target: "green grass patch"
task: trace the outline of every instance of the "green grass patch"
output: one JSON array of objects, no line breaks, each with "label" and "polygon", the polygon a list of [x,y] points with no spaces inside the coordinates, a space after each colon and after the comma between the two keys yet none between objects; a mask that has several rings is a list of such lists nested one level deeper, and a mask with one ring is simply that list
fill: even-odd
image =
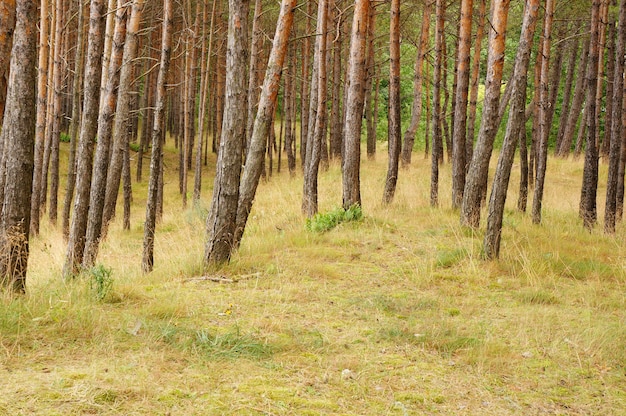
[{"label": "green grass patch", "polygon": [[353,205],[348,209],[338,208],[326,213],[319,213],[306,220],[306,230],[317,233],[323,233],[331,230],[342,223],[360,221],[363,217],[362,208],[358,205]]}]

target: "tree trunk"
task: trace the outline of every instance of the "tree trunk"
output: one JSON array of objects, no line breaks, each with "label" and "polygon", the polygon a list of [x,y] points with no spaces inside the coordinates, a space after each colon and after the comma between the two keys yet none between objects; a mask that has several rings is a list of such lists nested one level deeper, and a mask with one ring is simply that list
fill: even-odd
[{"label": "tree trunk", "polygon": [[[42,167],[45,139],[47,100],[48,71],[47,62],[48,64],[49,47],[48,42],[49,22],[48,18],[49,8],[48,0],[42,0],[40,7],[40,27],[39,46],[38,69],[37,102],[37,113],[35,143],[34,166],[31,206],[30,223],[30,232],[35,236],[39,234],[40,224],[40,200]],[[0,65],[0,84],[2,81],[2,69]],[[4,3],[0,6],[0,10],[8,5]],[[79,19],[82,15],[82,8],[79,12]],[[0,109],[0,120],[2,117],[2,109]],[[0,51],[0,60],[2,55],[2,51]],[[4,101],[0,97],[0,102]]]},{"label": "tree trunk", "polygon": [[347,97],[345,101],[346,117],[344,128],[344,152],[342,164],[343,192],[343,208],[347,210],[354,205],[361,205],[360,182],[360,143],[363,105],[364,101],[363,87],[365,70],[367,31],[370,9],[370,0],[356,0],[353,18],[349,60],[348,64]]},{"label": "tree trunk", "polygon": [[563,142],[564,135],[568,117],[570,113],[570,109],[572,102],[572,87],[576,69],[576,64],[580,41],[576,39],[571,42],[571,50],[569,50],[570,58],[567,67],[567,73],[563,93],[562,104],[560,112],[559,128],[557,134],[555,149],[555,155],[560,155],[559,150]]},{"label": "tree trunk", "polygon": [[238,247],[241,241],[256,192],[261,174],[265,148],[265,140],[273,127],[273,116],[280,87],[281,73],[287,52],[289,38],[293,22],[294,9],[296,4],[296,0],[283,0],[267,68],[253,129],[245,166],[242,175],[240,187],[233,247]]},{"label": "tree trunk", "polygon": [[432,128],[432,147],[431,170],[430,197],[430,205],[434,207],[438,206],[439,167],[440,159],[443,153],[442,140],[441,104],[440,103],[441,98],[443,54],[445,14],[445,4],[444,0],[436,0],[436,5],[435,52],[435,58],[433,80]]},{"label": "tree trunk", "polygon": [[103,95],[98,122],[97,141],[92,177],[86,238],[82,264],[85,269],[89,269],[94,265],[97,256],[102,224],[102,217],[106,188],[107,174],[110,156],[113,121],[118,95],[118,89],[120,78],[120,67],[122,62],[126,32],[128,14],[123,0],[117,0],[117,6],[115,12],[115,26],[113,38],[113,45],[109,61],[108,73],[103,91]]},{"label": "tree trunk", "polygon": [[613,92],[612,125],[609,156],[609,164],[606,197],[604,231],[608,234],[614,234],[615,230],[617,203],[617,197],[619,166],[623,132],[622,116],[624,97],[624,68],[625,64],[624,55],[626,52],[626,0],[621,0],[619,13],[618,34],[615,54],[608,57],[615,59],[613,83]]},{"label": "tree trunk", "polygon": [[[81,94],[83,81],[84,61],[84,7],[81,2],[78,12],[78,31],[74,67],[74,76],[72,90],[72,115],[69,132],[70,138],[70,147],[68,161],[68,169],[64,202],[62,217],[62,228],[65,242],[69,239],[70,221],[70,213],[73,200],[76,180],[76,152],[81,115]],[[33,201],[31,211],[31,219],[34,214],[34,207],[39,205]],[[36,181],[40,174],[35,173],[34,180]],[[33,199],[37,196],[33,191]],[[37,147],[36,149],[36,159],[37,157]],[[37,170],[37,161],[35,167]],[[43,147],[41,151],[43,154]]]},{"label": "tree trunk", "polygon": [[541,223],[541,216],[544,186],[547,167],[548,142],[550,130],[550,124],[549,77],[549,71],[551,47],[551,40],[552,24],[554,17],[554,0],[546,0],[543,33],[543,56],[541,69],[540,94],[540,140],[538,144],[537,173],[534,192],[532,210],[532,220],[535,225]]},{"label": "tree trunk", "polygon": [[377,143],[376,130],[374,122],[374,115],[377,110],[374,105],[373,94],[373,87],[376,74],[376,56],[375,52],[376,44],[376,12],[373,8],[369,16],[367,39],[367,49],[366,74],[364,104],[365,108],[366,130],[367,156],[369,160],[375,159]]},{"label": "tree trunk", "polygon": [[90,11],[90,23],[88,40],[87,59],[85,69],[83,116],[77,154],[77,166],[76,195],[67,251],[63,271],[64,277],[72,277],[78,273],[81,265],[84,251],[89,203],[89,195],[92,172],[92,158],[95,138],[97,130],[97,123],[100,94],[100,87],[102,64],[104,17],[106,12],[104,0],[91,0]]},{"label": "tree trunk", "polygon": [[58,206],[59,168],[59,147],[61,119],[63,118],[62,109],[63,68],[64,60],[62,56],[62,37],[65,24],[65,19],[64,0],[56,0],[57,15],[55,24],[54,59],[53,93],[52,114],[52,127],[49,131],[50,155],[50,180],[49,217],[52,224],[56,225]]},{"label": "tree trunk", "polygon": [[303,171],[306,171],[307,140],[310,121],[309,122],[310,102],[312,101],[310,87],[310,66],[311,44],[310,35],[312,30],[311,25],[311,20],[313,13],[313,8],[314,2],[308,0],[305,18],[305,37],[303,45],[302,60],[302,76],[301,99],[301,143],[300,150],[301,162]]},{"label": "tree trunk", "polygon": [[457,61],[457,86],[455,112],[453,133],[452,188],[452,206],[456,209],[460,208],[462,203],[466,172],[466,154],[467,112],[469,83],[471,39],[472,29],[472,14],[473,0],[462,0],[461,7],[458,56]]},{"label": "tree trunk", "polygon": [[248,105],[246,129],[246,142],[243,151],[244,158],[246,157],[252,135],[259,98],[261,55],[263,43],[263,34],[261,26],[261,17],[263,12],[261,0],[255,0],[254,15],[252,25],[252,38],[250,48],[249,78],[248,81]]},{"label": "tree trunk", "polygon": [[310,92],[311,96],[308,122],[309,120],[308,132],[306,143],[306,158],[304,176],[302,211],[307,217],[311,217],[318,212],[318,174],[322,148],[322,141],[325,135],[326,92],[327,88],[326,81],[326,45],[327,13],[328,9],[326,0],[321,0],[318,4],[318,14],[316,32],[317,33],[313,63],[312,79]]},{"label": "tree trunk", "polygon": [[413,94],[410,123],[404,135],[404,141],[401,154],[401,161],[403,166],[407,166],[411,163],[411,159],[414,143],[422,113],[423,68],[425,59],[428,52],[430,36],[430,21],[432,10],[432,1],[427,1],[424,5],[421,28],[420,41],[417,48],[416,57],[414,68],[413,89]]},{"label": "tree trunk", "polygon": [[[574,136],[578,122],[581,117],[581,112],[585,98],[585,75],[588,69],[590,41],[588,37],[583,46],[581,53],[579,66],[576,71],[578,75],[577,77],[572,100],[571,109],[567,117],[566,124],[560,146],[558,150],[558,155],[562,157],[566,157],[570,154]],[[585,119],[582,117],[581,124],[585,124]]]},{"label": "tree trunk", "polygon": [[[9,74],[10,63],[13,35],[16,23],[16,0],[3,0],[0,4],[0,121],[3,119]],[[48,4],[46,0],[42,0],[41,7],[47,9]],[[44,32],[44,27],[42,24],[42,35]],[[45,31],[47,40],[47,26]],[[47,11],[46,18],[47,20]]]},{"label": "tree trunk", "polygon": [[523,19],[522,28],[514,69],[515,77],[511,80],[512,85],[509,117],[507,123],[506,131],[495,174],[490,198],[486,232],[484,237],[483,248],[486,258],[495,260],[499,255],[503,215],[515,150],[521,135],[525,135],[525,113],[527,81],[528,71],[533,40],[540,2],[539,0],[527,0]]},{"label": "tree trunk", "polygon": [[216,169],[212,204],[207,220],[207,243],[205,248],[204,263],[206,267],[212,264],[219,265],[227,262],[230,258],[235,230],[241,170],[243,140],[245,139],[245,113],[247,96],[246,85],[246,51],[247,23],[249,4],[249,0],[229,0],[228,49],[226,56],[226,87],[224,117],[222,133]]},{"label": "tree trunk", "polygon": [[330,155],[331,159],[336,159],[341,160],[342,156],[342,144],[343,139],[342,124],[342,102],[341,98],[342,94],[342,73],[343,39],[344,35],[343,30],[343,21],[342,14],[332,8],[330,9],[334,11],[334,23],[337,29],[337,32],[334,40],[332,66],[332,72],[333,76],[332,85],[332,106],[330,118]]},{"label": "tree trunk", "polygon": [[172,50],[172,0],[163,0],[163,22],[161,40],[161,59],[157,81],[156,98],[156,106],[154,110],[154,119],[152,131],[152,155],[150,161],[150,178],[148,182],[148,196],[146,204],[146,219],[143,230],[143,254],[141,262],[141,268],[144,273],[150,273],[154,266],[154,237],[156,226],[158,193],[159,187],[159,177],[161,172],[163,145],[165,134],[165,104],[167,95],[165,88]]},{"label": "tree trunk", "polygon": [[480,67],[482,44],[484,36],[484,32],[486,16],[486,0],[479,0],[478,23],[476,34],[476,41],[474,49],[474,54],[472,58],[472,68],[470,94],[467,126],[468,124],[468,129],[465,148],[466,148],[466,173],[469,166],[469,164],[473,156],[473,149],[475,133],[476,118],[477,108],[478,90],[480,78]]},{"label": "tree trunk", "polygon": [[[597,116],[596,118],[597,108],[596,95],[598,87],[598,70],[599,66],[591,64],[587,71],[587,130],[585,156],[583,175],[583,182],[581,190],[580,211],[580,215],[583,220],[585,228],[590,229],[594,226],[597,220],[597,211],[596,200],[598,180],[598,153],[596,131]],[[599,53],[600,7],[601,0],[593,0],[591,12],[591,32],[589,58],[591,63],[597,63],[599,58]]]},{"label": "tree trunk", "polygon": [[[201,99],[200,103],[198,128],[199,134],[196,155],[194,178],[194,185],[193,200],[195,206],[199,203],[201,190],[202,178],[202,151],[203,143],[206,143],[205,134],[206,106],[209,95],[209,82],[211,71],[211,61],[213,42],[214,25],[215,19],[217,1],[215,0],[213,2],[209,32],[209,37],[208,54],[204,55],[205,46],[203,41],[203,52],[202,71]],[[203,27],[207,26],[203,23]]]},{"label": "tree trunk", "polygon": [[383,194],[383,204],[390,204],[393,200],[397,183],[399,159],[401,147],[401,135],[400,68],[400,0],[392,0],[391,4],[390,33],[390,70],[389,93],[388,137],[388,153],[389,153],[387,174],[385,186]]},{"label": "tree trunk", "polygon": [[482,120],[475,151],[469,167],[464,193],[461,214],[461,224],[475,228],[480,224],[480,210],[482,197],[487,184],[489,162],[497,129],[495,123],[499,106],[500,89],[504,59],[505,37],[510,0],[494,0],[493,8],[492,25],[490,33],[487,73]]},{"label": "tree trunk", "polygon": [[141,22],[141,14],[145,0],[134,0],[131,17],[126,35],[119,85],[119,95],[116,107],[114,129],[115,134],[112,151],[111,159],[107,173],[107,181],[102,218],[101,235],[106,236],[109,224],[114,215],[121,179],[125,152],[128,152],[129,144],[128,131],[126,127],[130,109],[130,89],[133,63],[137,54],[138,42],[138,33]]},{"label": "tree trunk", "polygon": [[37,19],[38,2],[34,0],[18,0],[16,7],[16,21],[11,54],[9,83],[7,87],[6,104],[0,139],[5,145],[3,150],[6,169],[6,181],[2,211],[1,225],[2,235],[0,251],[1,266],[0,285],[8,287],[19,293],[25,293],[27,264],[29,251],[30,210],[31,202],[31,190],[33,177],[36,112],[36,96],[35,91],[37,79],[36,65],[37,61],[37,27],[34,23]]}]

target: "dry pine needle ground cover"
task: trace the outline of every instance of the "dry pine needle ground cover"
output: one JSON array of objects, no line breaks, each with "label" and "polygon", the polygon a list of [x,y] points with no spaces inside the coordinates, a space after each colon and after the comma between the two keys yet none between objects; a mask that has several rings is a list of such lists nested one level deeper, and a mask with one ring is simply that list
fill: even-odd
[{"label": "dry pine needle ground cover", "polygon": [[[0,301],[0,414],[15,415],[219,415],[340,415],[618,415],[626,413],[626,249],[624,224],[613,237],[583,231],[577,216],[582,161],[550,161],[544,206],[544,223],[539,227],[514,209],[517,179],[513,178],[503,237],[502,259],[489,263],[480,259],[482,230],[474,234],[458,226],[458,214],[450,210],[450,177],[442,177],[441,209],[429,208],[428,165],[417,154],[412,168],[401,171],[396,201],[387,208],[380,203],[387,161],[380,154],[377,161],[362,164],[364,218],[321,234],[307,231],[300,213],[301,177],[290,180],[284,172],[261,185],[242,247],[229,266],[209,274],[236,281],[225,284],[199,278],[212,173],[206,175],[202,206],[181,212],[176,172],[167,180],[165,216],[158,229],[154,273],[144,276],[139,272],[146,180],[134,188],[133,230],[123,233],[119,220],[113,225],[99,257],[100,267],[71,282],[60,278],[65,246],[59,231],[45,224],[41,236],[33,240],[27,296],[13,300],[5,294]],[[333,165],[320,176],[320,210],[325,213],[340,205],[340,169]],[[171,171],[177,157],[169,152],[167,164]]]}]

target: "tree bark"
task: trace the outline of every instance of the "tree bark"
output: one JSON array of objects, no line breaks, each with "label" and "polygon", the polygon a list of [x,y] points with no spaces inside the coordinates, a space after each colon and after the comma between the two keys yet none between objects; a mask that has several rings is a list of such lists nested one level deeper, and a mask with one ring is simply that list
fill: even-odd
[{"label": "tree bark", "polygon": [[6,167],[6,182],[2,210],[2,236],[0,240],[1,248],[1,267],[0,284],[19,293],[25,292],[27,264],[29,251],[29,242],[31,191],[33,177],[36,112],[36,96],[35,92],[37,77],[36,67],[37,61],[37,28],[34,23],[37,19],[38,2],[34,0],[18,0],[16,6],[16,21],[11,52],[10,73],[7,89],[6,104],[0,139],[5,145],[3,150]]},{"label": "tree bark", "polygon": [[539,0],[527,0],[523,17],[522,29],[514,69],[515,77],[511,80],[512,84],[509,118],[507,122],[506,131],[495,174],[490,198],[486,232],[483,243],[483,248],[486,258],[493,259],[499,257],[503,216],[511,170],[514,159],[515,149],[519,141],[520,135],[525,134],[525,123],[526,87],[531,51],[540,2]]},{"label": "tree bark", "polygon": [[353,19],[351,36],[347,86],[348,86],[347,97],[345,101],[346,117],[344,128],[344,152],[342,164],[343,202],[343,208],[347,210],[354,205],[361,205],[360,182],[360,143],[363,105],[364,101],[363,86],[365,74],[365,69],[367,30],[370,10],[370,0],[356,0]]},{"label": "tree bark", "polygon": [[124,47],[124,40],[126,36],[127,18],[128,14],[123,0],[117,0],[117,6],[115,10],[115,25],[111,53],[109,60],[108,74],[105,78],[106,84],[103,89],[103,95],[98,122],[97,141],[92,177],[85,245],[82,264],[85,269],[91,268],[95,263],[98,251],[102,224],[102,217],[106,188],[107,174],[110,156],[113,121],[118,95],[118,89],[120,78],[120,67],[122,62]]},{"label": "tree bark", "polygon": [[[81,115],[81,96],[83,80],[84,64],[84,7],[81,2],[78,12],[78,31],[74,67],[74,76],[72,90],[72,113],[69,131],[70,139],[70,147],[68,159],[68,169],[62,217],[62,230],[65,242],[69,239],[70,223],[70,213],[73,200],[76,180],[76,152]],[[31,219],[35,212],[34,210],[38,203],[35,205],[34,198],[39,196],[33,191],[33,201],[31,211]],[[36,181],[40,173],[35,173],[34,180]],[[37,169],[37,161],[34,168]],[[36,159],[37,157],[37,146],[36,148]],[[43,153],[43,147],[40,152]]]},{"label": "tree bark", "polygon": [[245,112],[247,96],[246,83],[246,73],[247,55],[245,47],[246,43],[249,0],[229,0],[228,47],[226,58],[226,87],[224,117],[220,147],[218,154],[212,204],[207,220],[207,243],[205,249],[204,261],[205,267],[212,265],[219,265],[229,261],[232,249],[235,230],[241,170],[243,140],[245,140]]},{"label": "tree bark", "polygon": [[594,64],[598,62],[599,55],[600,6],[601,0],[593,0],[591,12],[591,32],[589,57],[591,64],[587,70],[587,133],[586,140],[585,159],[583,173],[583,182],[581,190],[580,209],[580,215],[583,220],[584,226],[587,230],[593,228],[597,220],[597,209],[596,202],[598,179],[598,153],[596,131],[597,116],[596,118],[597,108],[596,95],[598,87],[598,70],[599,66]]},{"label": "tree bark", "polygon": [[475,151],[469,167],[464,193],[461,214],[461,224],[475,228],[479,226],[481,202],[487,182],[489,162],[493,148],[493,144],[497,130],[495,123],[499,106],[500,89],[504,59],[505,37],[510,0],[494,0],[493,8],[492,25],[490,32],[486,85],[481,126]]},{"label": "tree bark", "polygon": [[613,92],[612,125],[609,155],[609,163],[604,222],[604,231],[608,234],[614,234],[615,230],[617,206],[617,197],[619,166],[623,132],[622,117],[624,97],[624,70],[625,64],[624,55],[626,52],[626,0],[621,0],[620,4],[618,30],[616,49],[614,56],[615,62],[613,84]]},{"label": "tree bark", "polygon": [[568,117],[570,113],[570,109],[572,102],[572,87],[576,70],[576,65],[580,41],[576,39],[571,42],[571,49],[569,50],[570,58],[567,65],[567,71],[563,93],[562,104],[560,112],[561,118],[559,122],[559,128],[557,134],[555,149],[555,155],[559,156],[559,150],[563,142],[564,135]]},{"label": "tree bark", "polygon": [[420,41],[418,45],[414,67],[413,90],[413,96],[411,110],[411,118],[407,129],[404,134],[404,141],[401,154],[401,161],[403,166],[407,166],[411,163],[411,159],[414,143],[422,113],[423,68],[425,59],[428,51],[430,36],[430,20],[432,12],[432,1],[427,1],[424,5],[421,28]]},{"label": "tree bark", "polygon": [[[13,35],[16,24],[16,0],[3,0],[0,4],[0,120],[3,119],[9,74],[11,53],[13,39]],[[42,8],[47,9],[47,2],[42,0]],[[42,25],[42,34],[44,28]],[[47,27],[46,32],[47,35]]]},{"label": "tree bark", "polygon": [[461,207],[463,196],[463,190],[465,185],[466,169],[466,153],[467,111],[470,69],[470,59],[472,24],[472,16],[473,0],[462,0],[461,7],[458,55],[457,62],[457,84],[456,99],[453,134],[452,187],[452,204],[453,208],[457,209]]},{"label": "tree bark", "polygon": [[238,247],[242,239],[255,196],[261,174],[265,149],[265,141],[273,127],[273,118],[281,80],[281,74],[288,48],[288,42],[293,22],[294,11],[296,4],[296,0],[283,0],[265,76],[253,128],[245,166],[243,172],[240,185],[233,247]]},{"label": "tree bark", "polygon": [[399,159],[401,147],[401,135],[400,68],[400,0],[392,0],[391,4],[390,31],[390,70],[389,93],[388,137],[388,167],[386,181],[383,196],[383,204],[390,204],[393,200],[397,183]]},{"label": "tree bark", "polygon": [[74,210],[63,272],[64,277],[72,277],[79,272],[83,257],[88,214],[89,195],[92,172],[92,158],[97,125],[102,65],[104,18],[106,12],[104,0],[91,0],[90,11],[90,23],[88,41],[87,59],[85,70],[83,116],[77,154],[77,170],[76,193],[74,204]]},{"label": "tree bark", "polygon": [[481,59],[482,43],[484,36],[484,32],[486,16],[486,0],[479,0],[478,20],[478,24],[476,32],[476,41],[474,49],[474,54],[472,58],[472,68],[469,104],[468,119],[467,123],[468,129],[465,148],[466,148],[466,172],[473,155],[473,151],[475,132],[478,92],[480,77],[480,63]]},{"label": "tree bark", "polygon": [[373,87],[376,76],[376,56],[375,52],[376,44],[376,10],[374,8],[369,15],[367,39],[367,43],[366,74],[364,104],[365,108],[364,110],[366,121],[366,132],[367,156],[370,161],[375,159],[377,143],[376,128],[374,121],[374,115],[377,111],[374,101]]},{"label": "tree bark", "polygon": [[130,107],[130,87],[132,80],[132,66],[137,55],[138,41],[138,33],[140,26],[144,0],[134,0],[129,25],[127,30],[122,63],[120,71],[119,91],[115,114],[114,130],[116,133],[114,139],[110,164],[107,173],[107,180],[102,218],[101,235],[106,236],[109,224],[114,215],[121,179],[124,160],[124,154],[128,152],[129,144],[128,130],[126,128]]},{"label": "tree bark", "polygon": [[554,0],[547,0],[545,8],[544,23],[542,40],[543,44],[543,56],[541,69],[540,94],[540,140],[538,144],[537,173],[534,190],[532,210],[532,220],[535,225],[541,223],[541,216],[543,195],[547,165],[548,142],[550,130],[550,126],[549,75],[549,71],[551,48],[551,40],[552,24],[554,17]]},{"label": "tree bark", "polygon": [[[47,105],[48,65],[49,46],[48,43],[49,21],[48,17],[49,9],[49,5],[48,0],[42,0],[40,7],[40,25],[39,46],[38,69],[37,102],[37,109],[33,183],[32,190],[30,222],[30,232],[35,236],[39,234],[40,216],[40,197],[42,177],[41,179],[45,138]],[[2,69],[0,66],[0,84],[2,77]],[[3,3],[0,9],[8,5]],[[0,119],[3,113],[0,110]],[[0,57],[2,53],[0,50]]]},{"label": "tree bark", "polygon": [[172,23],[172,0],[164,0],[163,7],[163,13],[162,36],[160,65],[157,82],[156,100],[152,136],[152,149],[147,201],[146,206],[146,219],[144,226],[142,269],[144,273],[152,272],[154,265],[154,243],[157,212],[157,201],[162,159],[162,147],[164,140],[164,119],[166,100],[166,93],[165,84],[169,68],[171,53]]},{"label": "tree bark", "polygon": [[[581,112],[585,98],[585,75],[588,69],[590,41],[588,37],[584,43],[581,53],[579,66],[576,71],[578,75],[574,89],[571,107],[566,121],[566,125],[558,152],[558,156],[566,157],[570,154],[574,136],[579,118],[581,118]],[[584,117],[580,123],[585,124]]]},{"label": "tree bark", "polygon": [[433,92],[432,115],[432,146],[431,169],[430,198],[430,204],[432,208],[438,206],[439,169],[440,159],[443,155],[441,109],[441,98],[443,54],[444,41],[445,5],[445,0],[436,0],[436,5],[435,52],[435,61],[433,71]]},{"label": "tree bark", "polygon": [[303,213],[311,218],[318,210],[318,175],[322,149],[322,143],[325,133],[326,93],[327,89],[326,80],[326,45],[327,13],[328,9],[326,0],[321,0],[318,4],[318,18],[316,30],[317,35],[315,45],[311,87],[310,91],[311,95],[308,119],[309,123],[306,144],[306,159],[305,163],[302,208]]}]

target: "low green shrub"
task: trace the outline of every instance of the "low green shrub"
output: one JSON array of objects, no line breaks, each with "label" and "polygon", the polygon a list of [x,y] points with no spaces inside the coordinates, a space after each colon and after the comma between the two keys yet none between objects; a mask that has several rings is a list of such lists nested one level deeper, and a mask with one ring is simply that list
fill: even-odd
[{"label": "low green shrub", "polygon": [[326,213],[319,213],[306,221],[306,228],[308,231],[321,233],[326,232],[336,227],[341,223],[358,221],[362,219],[363,215],[360,205],[356,204],[347,209],[338,208]]}]

